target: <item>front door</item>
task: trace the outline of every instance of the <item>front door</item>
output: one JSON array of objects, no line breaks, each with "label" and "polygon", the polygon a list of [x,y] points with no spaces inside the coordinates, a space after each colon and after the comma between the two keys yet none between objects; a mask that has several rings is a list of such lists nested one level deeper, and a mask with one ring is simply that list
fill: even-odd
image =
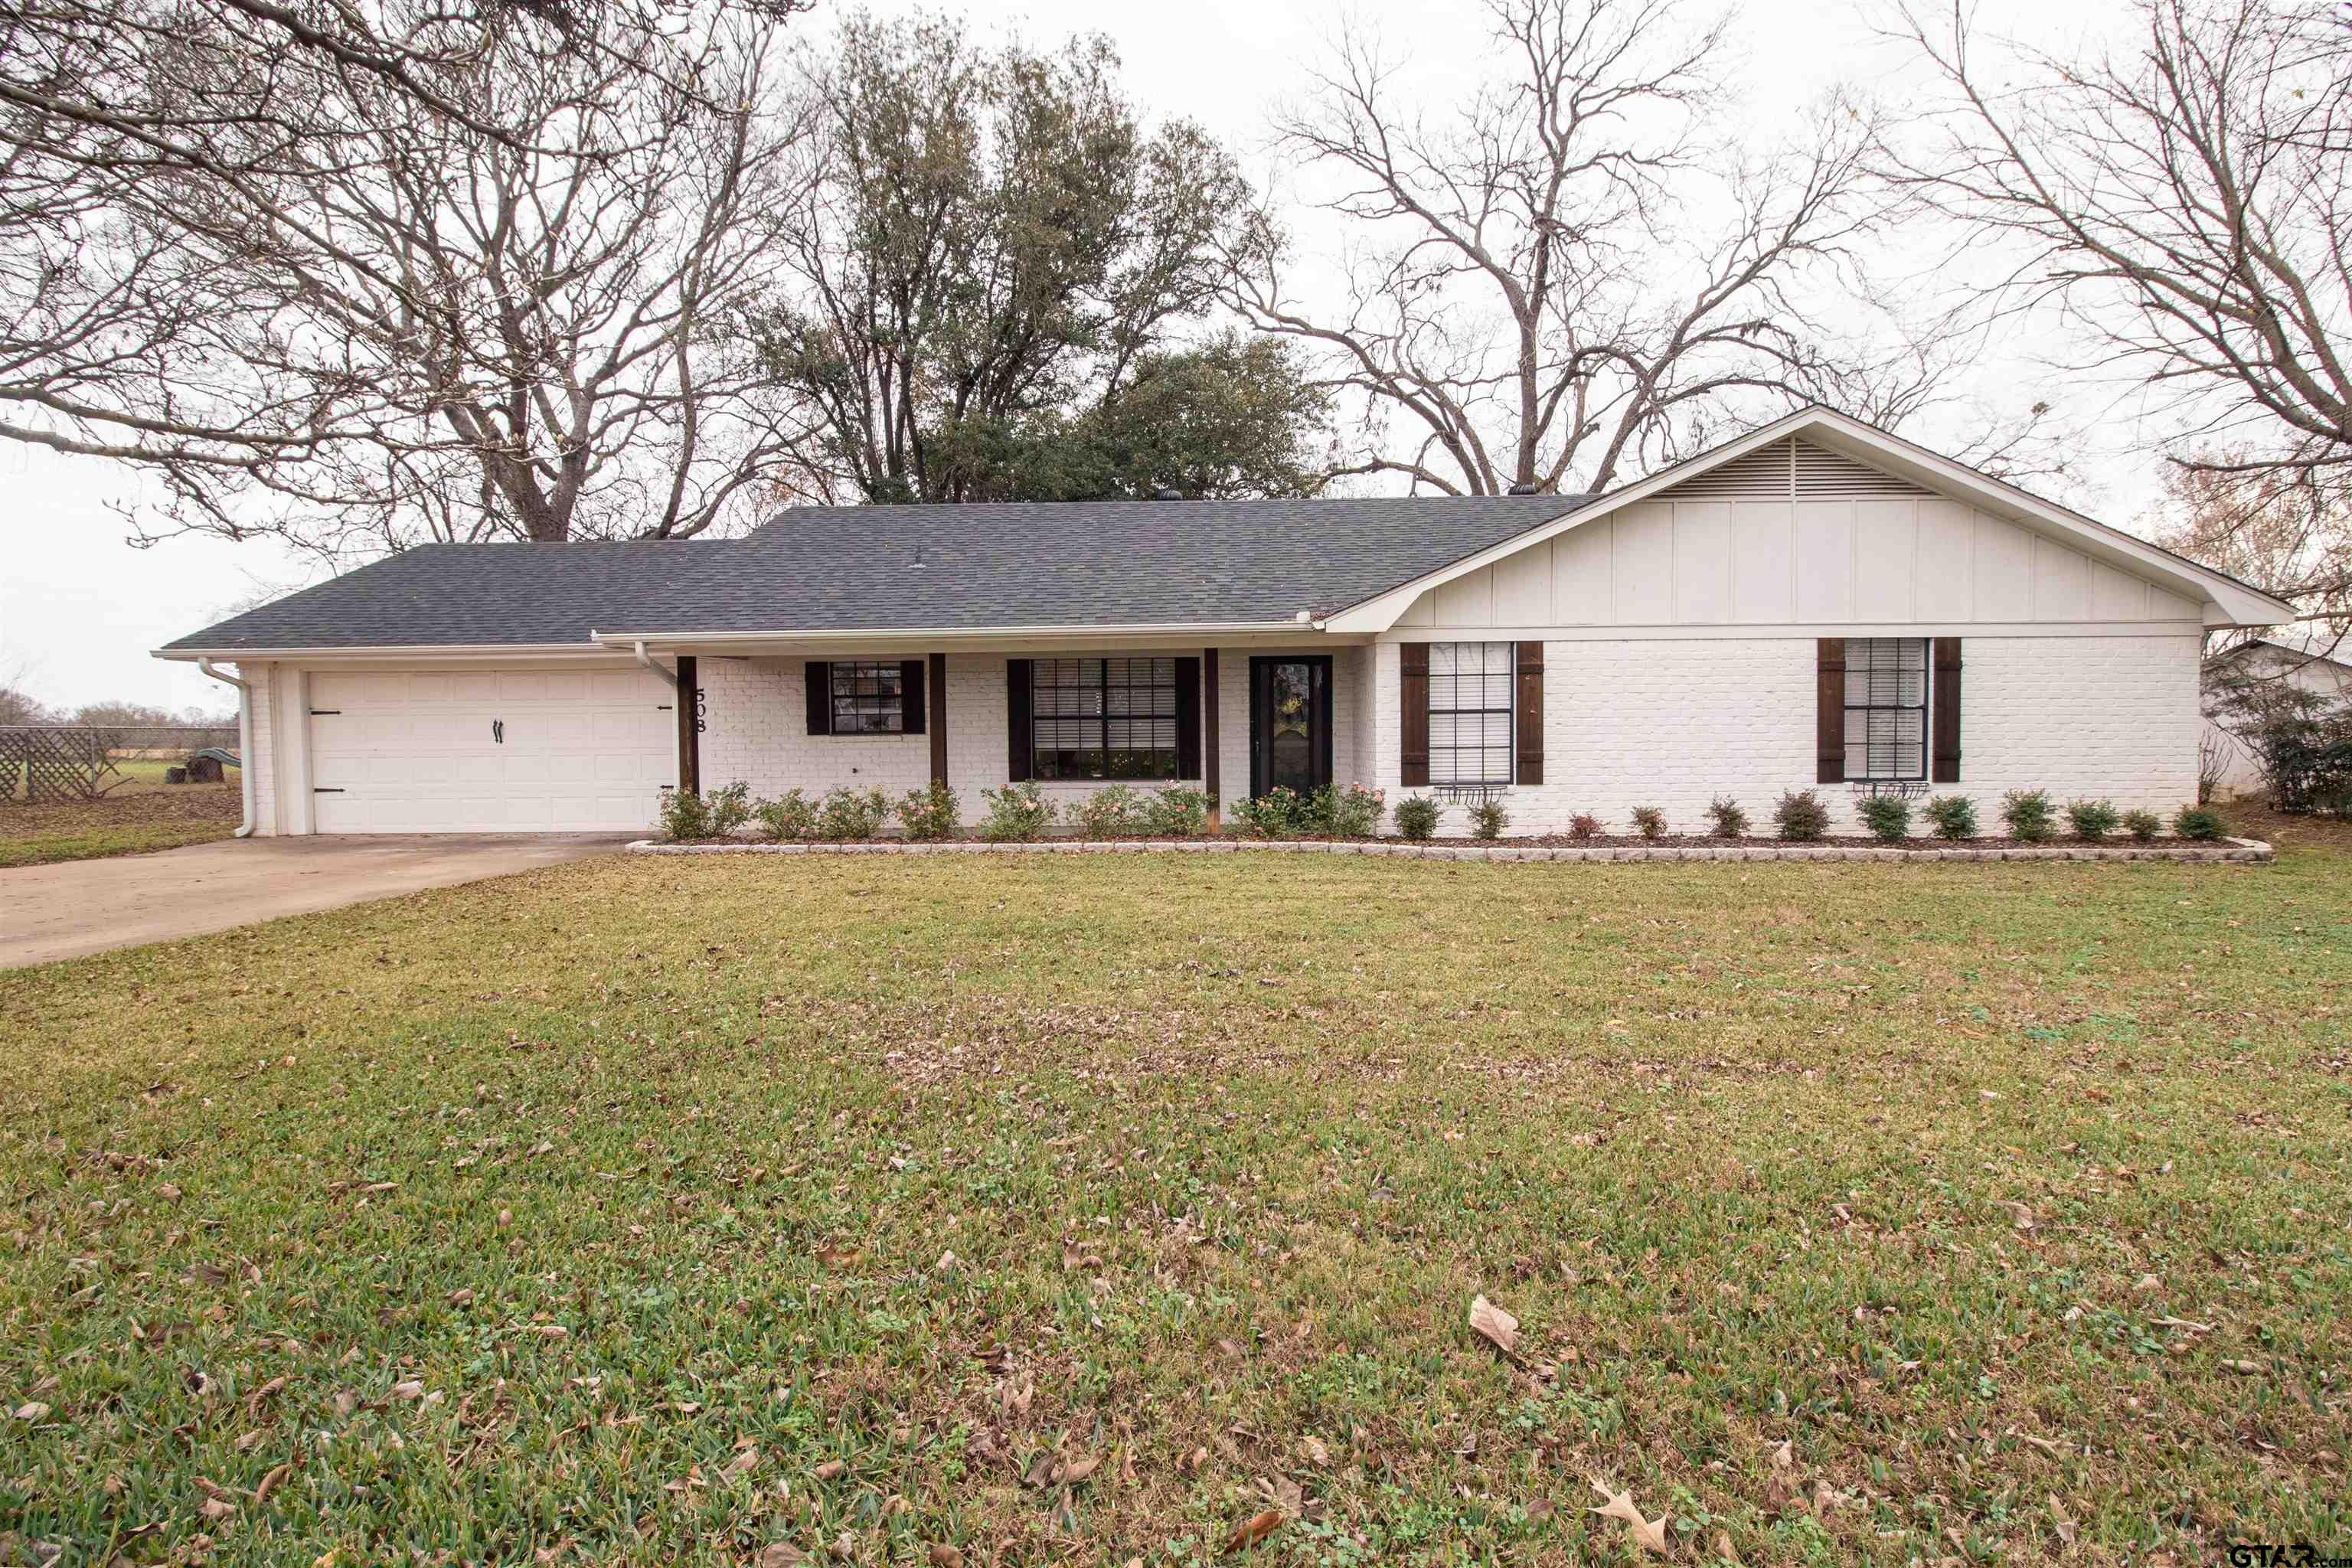
[{"label": "front door", "polygon": [[1253,798],[1286,786],[1304,795],[1332,783],[1331,700],[1332,658],[1328,655],[1261,656],[1251,658],[1251,792]]}]

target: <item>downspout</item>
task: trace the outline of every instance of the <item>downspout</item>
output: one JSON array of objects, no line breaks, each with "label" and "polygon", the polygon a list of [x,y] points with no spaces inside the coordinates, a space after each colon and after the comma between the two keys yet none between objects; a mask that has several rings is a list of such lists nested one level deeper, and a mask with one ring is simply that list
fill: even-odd
[{"label": "downspout", "polygon": [[251,745],[251,685],[247,680],[224,673],[206,657],[196,660],[198,669],[205,675],[237,689],[239,692],[238,732],[243,820],[232,837],[245,839],[254,833],[256,791],[254,759]]},{"label": "downspout", "polygon": [[638,663],[662,679],[675,690],[679,689],[679,682],[676,674],[656,663],[648,653],[644,640],[636,640],[634,645],[635,657]]}]

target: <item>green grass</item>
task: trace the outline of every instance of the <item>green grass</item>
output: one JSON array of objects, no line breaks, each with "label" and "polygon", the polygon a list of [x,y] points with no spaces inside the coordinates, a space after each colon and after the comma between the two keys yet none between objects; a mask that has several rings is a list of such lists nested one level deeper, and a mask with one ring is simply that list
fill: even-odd
[{"label": "green grass", "polygon": [[161,761],[131,760],[119,764],[127,778],[104,796],[89,801],[26,803],[0,799],[0,868],[157,851],[229,837],[242,815],[241,787],[233,770],[222,784],[164,785]]},{"label": "green grass", "polygon": [[[1286,1563],[1633,1562],[1626,1526],[1589,1514],[1595,1477],[1672,1521],[1678,1559],[1805,1563],[2084,1557],[2203,1562],[2233,1539],[2352,1546],[2345,1465],[2352,1259],[2352,1049],[2345,1042],[2352,858],[2320,837],[2270,866],[1481,866],[1319,857],[603,860],[0,977],[0,1177],[13,1240],[0,1280],[0,1525],[79,1563],[209,1551],[213,1563],[749,1562],[774,1542],[880,1562],[1203,1562],[1274,1494],[1300,1510],[1252,1553]],[[1481,1291],[1523,1321],[1516,1365],[1465,1326]],[[1102,1462],[1077,1484],[1053,1484],[1054,1451]]]},{"label": "green grass", "polygon": [[[0,838],[0,868],[34,865],[152,852],[225,838],[231,835],[236,823],[175,820],[152,823],[126,823],[55,831],[16,831]],[[15,828],[14,823],[0,822],[0,829]]]}]

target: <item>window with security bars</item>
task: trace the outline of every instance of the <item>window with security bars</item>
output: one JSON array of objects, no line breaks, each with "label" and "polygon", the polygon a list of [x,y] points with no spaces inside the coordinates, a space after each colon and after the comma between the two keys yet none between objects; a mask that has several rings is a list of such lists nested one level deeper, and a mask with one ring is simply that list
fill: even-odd
[{"label": "window with security bars", "polygon": [[1045,780],[1146,780],[1176,778],[1178,770],[1177,661],[1174,658],[1036,659],[1032,664],[1032,712],[1034,776]]},{"label": "window with security bars", "polygon": [[1432,644],[1429,650],[1429,708],[1430,781],[1433,784],[1507,784],[1512,783],[1513,643]]},{"label": "window with security bars", "polygon": [[1929,641],[1922,638],[1862,638],[1847,640],[1845,673],[1845,778],[1855,782],[1926,780],[1928,718]]},{"label": "window with security bars", "polygon": [[829,667],[832,733],[838,735],[903,733],[905,726],[901,665],[896,661],[834,661]]}]

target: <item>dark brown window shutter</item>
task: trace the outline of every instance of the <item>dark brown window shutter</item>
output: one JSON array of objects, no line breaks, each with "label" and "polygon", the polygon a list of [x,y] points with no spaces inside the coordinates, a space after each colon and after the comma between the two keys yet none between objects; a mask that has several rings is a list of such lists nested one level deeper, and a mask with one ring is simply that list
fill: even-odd
[{"label": "dark brown window shutter", "polygon": [[1931,783],[1945,784],[1960,782],[1962,675],[1962,639],[1956,637],[1933,638],[1933,671],[1931,730],[1932,756]]},{"label": "dark brown window shutter", "polygon": [[808,661],[804,666],[807,734],[826,735],[832,733],[831,716],[830,664],[824,661]]},{"label": "dark brown window shutter", "polygon": [[1008,779],[1013,783],[1028,781],[1034,777],[1032,672],[1032,660],[1011,658],[1008,663]]},{"label": "dark brown window shutter", "polygon": [[923,659],[902,660],[899,664],[903,733],[920,734],[925,732],[927,710],[926,696],[926,667]]},{"label": "dark brown window shutter", "polygon": [[1177,778],[1189,781],[1201,777],[1201,703],[1202,665],[1199,658],[1180,658],[1175,660],[1176,696]]},{"label": "dark brown window shutter", "polygon": [[1407,787],[1425,786],[1430,783],[1429,667],[1429,645],[1423,643],[1401,644],[1401,783]]},{"label": "dark brown window shutter", "polygon": [[1544,644],[1539,641],[1520,641],[1516,644],[1517,765],[1514,782],[1522,785],[1540,785],[1544,781]]},{"label": "dark brown window shutter", "polygon": [[1817,783],[1839,783],[1845,778],[1845,639],[1825,637],[1817,640]]}]

